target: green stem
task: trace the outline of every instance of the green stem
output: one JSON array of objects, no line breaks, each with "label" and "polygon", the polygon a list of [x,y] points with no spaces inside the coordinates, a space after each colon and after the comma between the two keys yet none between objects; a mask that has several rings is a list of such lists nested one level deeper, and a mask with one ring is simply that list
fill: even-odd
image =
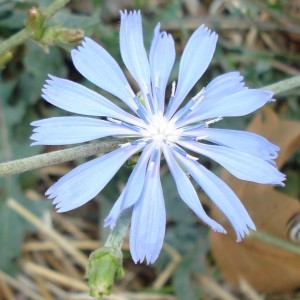
[{"label": "green stem", "polygon": [[0,177],[11,175],[43,167],[73,160],[98,154],[103,154],[110,151],[114,149],[124,142],[124,140],[115,140],[113,141],[108,141],[96,143],[87,144],[75,147],[69,149],[59,150],[26,158],[16,160],[7,162],[0,164]]},{"label": "green stem", "polygon": [[30,38],[30,33],[25,29],[23,29],[9,38],[4,41],[0,43],[0,56],[4,55],[7,52],[11,49],[23,43]]},{"label": "green stem", "polygon": [[264,232],[259,231],[257,232],[251,232],[250,238],[252,238],[257,239],[273,246],[275,246],[284,250],[286,250],[290,252],[295,254],[300,255],[300,247],[294,244],[282,239],[271,235]]},{"label": "green stem", "polygon": [[275,93],[273,94],[278,94],[292,89],[298,87],[300,87],[300,75],[298,75],[278,82],[264,87],[263,89],[268,90],[270,90]]},{"label": "green stem", "polygon": [[112,231],[110,233],[106,241],[104,246],[106,247],[110,247],[114,248],[121,249],[123,240],[126,235],[127,234],[131,219],[132,212],[132,208],[129,208],[124,211],[123,211],[119,217],[116,222],[116,224]]},{"label": "green stem", "polygon": [[[11,49],[23,43],[28,40],[31,36],[30,32],[26,29],[22,29],[22,30],[18,32],[9,38],[4,41],[0,43],[0,56],[4,55],[7,52]],[[45,22],[51,18],[54,14],[67,4],[70,0],[55,0],[48,8],[47,7],[43,13]]]},{"label": "green stem", "polygon": [[[2,156],[3,154],[3,159],[7,161],[11,159],[11,151],[9,142],[9,138],[7,129],[6,124],[6,116],[4,112],[3,105],[3,100],[4,99],[0,98],[0,132],[1,144]],[[10,191],[12,188],[12,179],[10,178],[5,178],[4,180],[6,188],[6,191]]]},{"label": "green stem", "polygon": [[49,6],[43,13],[44,15],[45,21],[49,20],[52,16],[66,5],[70,0],[56,0],[50,5]]}]

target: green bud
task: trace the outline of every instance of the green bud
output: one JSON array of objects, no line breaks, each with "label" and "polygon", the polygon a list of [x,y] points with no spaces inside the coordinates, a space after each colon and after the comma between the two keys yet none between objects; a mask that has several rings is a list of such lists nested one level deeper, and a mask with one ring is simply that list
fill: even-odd
[{"label": "green bud", "polygon": [[63,27],[57,26],[55,27],[50,27],[46,29],[40,41],[42,44],[47,45],[54,45],[63,43],[64,44],[71,44],[75,45],[80,43],[84,36],[84,32],[82,30],[78,29],[68,29]]},{"label": "green bud", "polygon": [[113,284],[115,279],[120,279],[124,277],[124,272],[122,268],[122,259],[123,255],[120,249],[109,247],[103,247],[98,249],[91,254],[89,258],[89,263],[86,272],[86,277],[88,280],[88,284],[90,288],[90,295],[98,299],[102,299],[103,295],[109,295]]},{"label": "green bud", "polygon": [[42,37],[44,29],[44,23],[45,21],[44,16],[42,12],[39,8],[33,7],[32,8],[28,10],[27,15],[27,19],[26,17],[25,24],[26,28],[31,34],[35,40],[39,40]]}]

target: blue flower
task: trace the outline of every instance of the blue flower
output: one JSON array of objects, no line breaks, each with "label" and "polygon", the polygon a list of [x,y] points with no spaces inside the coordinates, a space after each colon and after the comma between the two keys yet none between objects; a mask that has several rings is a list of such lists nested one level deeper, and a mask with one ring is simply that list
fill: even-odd
[{"label": "blue flower", "polygon": [[[121,12],[120,47],[122,58],[128,70],[138,85],[140,92],[135,94],[117,63],[107,51],[89,38],[85,38],[81,46],[71,52],[73,62],[77,70],[91,82],[119,99],[128,109],[123,109],[99,94],[83,86],[68,80],[50,76],[43,89],[43,98],[50,103],[64,110],[84,116],[55,117],[33,122],[36,127],[31,137],[34,141],[31,145],[62,145],[79,143],[110,136],[117,137],[129,137],[132,141],[122,145],[118,149],[80,165],[64,176],[48,189],[46,194],[53,202],[58,212],[65,212],[76,208],[86,203],[99,193],[128,159],[136,153],[141,154],[124,189],[105,221],[105,225],[113,228],[121,212],[133,206],[130,237],[130,249],[134,261],[153,263],[159,255],[165,235],[166,219],[163,191],[160,178],[160,165],[163,156],[174,179],[180,197],[193,212],[205,223],[217,232],[226,233],[225,229],[207,215],[203,208],[188,174],[192,177],[213,202],[230,221],[239,241],[255,227],[244,207],[233,191],[221,180],[202,165],[197,155],[203,155],[216,161],[239,179],[265,184],[283,185],[284,175],[278,171],[274,162],[279,148],[257,134],[241,131],[211,128],[208,126],[224,118],[247,115],[272,100],[272,92],[247,88],[239,72],[231,72],[217,77],[192,98],[185,100],[189,92],[208,67],[215,50],[218,35],[202,25],[191,36],[185,48],[180,62],[177,86],[173,83],[169,101],[165,102],[166,87],[175,59],[175,48],[172,36],[164,32],[160,32],[160,23],[156,27],[148,57],[143,44],[142,24],[140,12]],[[101,117],[91,118],[86,116]]]}]

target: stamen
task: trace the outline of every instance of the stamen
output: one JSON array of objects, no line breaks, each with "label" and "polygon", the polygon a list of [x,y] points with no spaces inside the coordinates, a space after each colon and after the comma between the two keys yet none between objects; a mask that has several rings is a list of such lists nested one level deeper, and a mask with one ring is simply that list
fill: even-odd
[{"label": "stamen", "polygon": [[172,88],[171,97],[174,97],[176,88],[176,81],[173,81],[172,84]]},{"label": "stamen", "polygon": [[223,119],[223,117],[219,117],[208,121],[205,121],[206,126],[210,125],[211,124],[215,123]]},{"label": "stamen", "polygon": [[188,154],[187,153],[186,157],[191,159],[195,161],[196,161],[200,159],[196,157]]},{"label": "stamen", "polygon": [[202,136],[198,136],[196,137],[196,141],[203,140],[207,140],[209,137],[209,135],[205,135],[207,136],[204,135]]}]

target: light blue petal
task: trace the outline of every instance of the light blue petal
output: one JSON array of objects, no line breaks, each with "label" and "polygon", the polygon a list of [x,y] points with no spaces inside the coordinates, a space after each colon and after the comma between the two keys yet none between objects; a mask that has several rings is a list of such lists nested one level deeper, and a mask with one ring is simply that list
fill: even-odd
[{"label": "light blue petal", "polygon": [[283,181],[285,179],[285,175],[280,172],[272,165],[259,157],[255,156],[230,148],[223,146],[213,145],[209,145],[196,142],[192,141],[179,141],[178,143],[184,147],[191,150],[195,152],[206,156],[214,160],[228,170],[228,171],[239,179],[251,181],[264,184],[274,184],[284,186]]},{"label": "light blue petal", "polygon": [[205,93],[203,99],[199,105],[187,116],[185,120],[178,125],[182,126],[182,125],[215,118],[222,117],[230,117],[243,116],[248,114],[256,110],[264,105],[268,102],[273,100],[272,98],[273,94],[271,92],[258,89],[246,89],[244,88],[239,91],[235,93],[231,94],[227,94],[223,97],[221,96],[213,98],[209,97],[206,98]]},{"label": "light blue petal", "polygon": [[249,154],[255,156],[259,157],[265,160],[275,159],[280,148],[273,144],[263,137],[254,133],[243,131],[223,129],[211,128],[202,128],[195,130],[189,130],[183,133],[187,136],[195,136],[200,138],[214,143],[232,148]]},{"label": "light blue petal", "polygon": [[137,136],[137,132],[124,126],[106,121],[103,120],[85,117],[75,117],[72,116],[68,117],[54,117],[32,122],[31,125],[38,127],[33,130],[33,133],[30,138],[35,141],[30,145],[63,145],[80,143],[108,136],[130,136],[134,135]]},{"label": "light blue petal", "polygon": [[216,77],[205,87],[205,98],[213,99],[217,97],[224,97],[225,95],[229,95],[235,93],[244,89],[248,89],[245,87],[245,83],[243,81],[243,76],[241,76],[239,72],[229,72],[224,74],[223,74]]},{"label": "light blue petal", "polygon": [[55,77],[50,75],[44,86],[42,95],[45,100],[54,105],[60,108],[74,113],[93,116],[101,116],[115,118],[136,125],[143,125],[143,122],[138,118],[126,112],[101,95],[83,86],[72,81]]},{"label": "light blue petal", "polygon": [[168,146],[164,146],[163,150],[164,154],[166,160],[173,177],[175,181],[178,192],[181,198],[189,207],[200,219],[214,230],[214,231],[222,233],[226,233],[226,231],[223,227],[208,216],[204,210],[199,200],[196,192],[191,182],[182,169],[178,164],[173,155],[171,150]]},{"label": "light blue petal", "polygon": [[81,46],[71,51],[72,59],[77,70],[87,79],[96,85],[114,95],[120,99],[135,111],[136,111],[137,107],[133,99],[134,94],[130,87],[128,82],[121,69],[112,56],[102,47],[89,38],[85,38]]},{"label": "light blue petal", "polygon": [[110,226],[111,229],[113,229],[118,218],[121,212],[126,209],[134,205],[139,198],[142,192],[144,185],[146,170],[149,159],[151,154],[153,150],[153,144],[148,144],[144,149],[140,157],[129,178],[127,183],[118,199],[115,203],[109,214],[105,220],[104,227]]},{"label": "light blue petal", "polygon": [[175,59],[175,50],[174,41],[171,35],[170,35],[165,32],[160,33],[160,23],[155,27],[154,36],[151,46],[150,51],[149,58],[151,73],[152,86],[153,90],[157,97],[158,107],[161,112],[164,112],[165,94],[166,87]]},{"label": "light blue petal", "polygon": [[155,262],[161,250],[163,243],[165,233],[166,221],[166,215],[163,194],[160,179],[160,175],[159,171],[160,165],[160,154],[154,161],[150,161],[147,171],[144,187],[141,196],[134,206],[132,215],[132,219],[130,233],[130,249],[132,257],[135,262],[143,262],[145,258],[148,264]]},{"label": "light blue petal", "polygon": [[195,84],[200,78],[206,70],[213,56],[215,49],[217,41],[218,35],[212,32],[206,26],[202,25],[193,33],[188,42],[183,52],[179,68],[178,82],[176,91],[174,99],[167,116],[171,117],[183,101],[192,88]]},{"label": "light blue petal", "polygon": [[121,13],[120,36],[120,51],[124,62],[127,68],[133,77],[139,85],[141,90],[146,94],[148,94],[150,89],[150,71],[149,64],[143,41],[142,22],[140,12],[133,11],[128,13],[126,11]]},{"label": "light blue petal", "polygon": [[[239,72],[230,72],[225,74],[218,76],[211,81],[205,89],[203,89],[189,101],[183,109],[183,111],[186,106],[190,112],[184,117],[179,121],[177,121],[178,126],[182,126],[204,120],[199,117],[198,111],[202,109],[202,101],[214,103],[215,99],[222,98],[229,95],[239,92],[239,91],[249,89],[244,86],[243,78]],[[180,111],[175,114],[174,118],[176,119],[179,117]],[[190,102],[193,101],[193,103]]]},{"label": "light blue petal", "polygon": [[140,151],[143,145],[132,145],[128,144],[114,151],[102,156],[85,163],[77,167],[57,181],[57,182],[45,192],[49,199],[54,199],[53,202],[58,212],[65,212],[76,208],[86,203],[98,194],[105,186],[130,156],[139,151]]},{"label": "light blue petal", "polygon": [[196,181],[200,186],[203,190],[213,202],[224,214],[228,218],[232,225],[237,237],[237,241],[240,241],[245,235],[249,233],[248,227],[251,229],[255,230],[255,226],[253,222],[242,204],[232,190],[221,180],[219,178],[196,161],[189,158],[185,157],[178,153],[174,152],[175,156],[182,164]]}]

